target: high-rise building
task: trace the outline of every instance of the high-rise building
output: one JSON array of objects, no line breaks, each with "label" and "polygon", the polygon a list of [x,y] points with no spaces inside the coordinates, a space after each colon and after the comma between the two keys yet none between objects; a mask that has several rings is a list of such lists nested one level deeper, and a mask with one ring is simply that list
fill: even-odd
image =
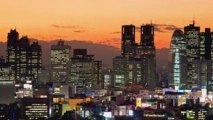
[{"label": "high-rise building", "polygon": [[14,75],[15,81],[17,81],[21,79],[22,78],[29,77],[34,80],[37,81],[38,81],[38,75],[40,71],[42,66],[41,61],[41,49],[40,45],[36,42],[33,42],[33,44],[30,44],[30,41],[28,37],[27,36],[23,36],[23,37],[19,39],[19,33],[15,30],[11,30],[9,34],[8,32],[7,49],[7,60],[12,70],[12,73],[10,74]]},{"label": "high-rise building", "polygon": [[194,71],[192,67],[193,65],[193,61],[195,60],[199,60],[200,56],[200,45],[199,47],[200,41],[200,27],[196,26],[195,25],[194,21],[193,24],[187,25],[189,26],[184,27],[184,33],[186,41],[186,46],[187,62],[187,88],[190,88],[197,87],[197,85],[196,81],[192,81],[194,80],[192,79],[195,74],[194,75]]},{"label": "high-rise building", "polygon": [[132,47],[135,43],[135,26],[133,25],[123,25],[122,28],[122,36],[121,51],[121,55],[124,57],[128,57],[132,54],[131,49]]},{"label": "high-rise building", "polygon": [[[208,91],[213,91],[213,61],[212,63],[213,57],[213,48],[212,50],[213,40],[212,33],[210,28],[206,28],[205,31],[206,32],[201,32],[200,35],[200,59],[202,59],[198,62],[202,62],[197,64],[199,64],[200,65],[196,65],[199,66],[203,65],[200,70],[200,71],[204,71],[206,72],[205,75],[206,75],[205,77],[206,81],[202,81],[207,84],[201,84],[201,86],[203,86],[207,87],[207,91],[210,92]],[[201,64],[201,63],[207,63],[205,64]],[[204,78],[204,77],[205,76],[201,77]],[[199,75],[198,77],[200,77]],[[207,66],[204,66],[205,65]],[[210,72],[212,73],[209,73]]]},{"label": "high-rise building", "polygon": [[34,42],[30,45],[29,54],[28,69],[29,72],[28,73],[32,75],[33,77],[34,75],[35,80],[38,80],[35,82],[39,83],[37,82],[44,81],[40,78],[42,67],[42,60],[41,51],[42,53],[41,47],[38,42]]},{"label": "high-rise building", "polygon": [[129,73],[128,67],[129,63],[128,65],[128,59],[124,57],[120,56],[116,56],[113,60],[113,64],[114,80],[112,86],[118,88],[123,87],[127,85],[129,80],[129,76],[128,72]]},{"label": "high-rise building", "polygon": [[69,69],[71,57],[71,47],[69,45],[65,45],[64,43],[65,42],[61,40],[59,41],[58,41],[57,45],[52,45],[51,48],[51,72],[52,70],[51,75],[51,81],[54,82],[66,82],[70,79],[69,76],[70,78],[69,72],[70,74],[70,69]]},{"label": "high-rise building", "polygon": [[142,24],[140,33],[141,35],[141,39],[140,44],[135,43],[135,26],[133,25],[123,25],[122,28],[122,37],[121,52],[121,56],[118,56],[113,59],[114,85],[114,87],[120,87],[125,86],[129,84],[144,84],[152,86],[156,86],[156,55],[154,43],[154,26],[151,24],[145,24],[147,25],[143,25]]},{"label": "high-rise building", "polygon": [[184,87],[186,85],[187,73],[187,66],[186,55],[186,51],[184,35],[182,31],[178,29],[179,30],[175,30],[172,36],[171,44],[170,45],[171,63],[171,78],[170,85],[174,86],[175,89],[178,89]]},{"label": "high-rise building", "polygon": [[19,57],[18,50],[19,50],[18,46],[19,38],[19,34],[16,30],[15,28],[14,30],[10,30],[10,33],[8,33],[7,40],[7,60],[9,64],[10,65],[12,70],[13,70],[12,73],[14,75],[15,79],[16,81],[18,76],[18,71],[16,70],[18,67],[18,61]]},{"label": "high-rise building", "polygon": [[77,89],[77,93],[79,93],[83,92],[88,88],[94,87],[101,86],[100,80],[101,74],[101,61],[95,61],[94,56],[95,55],[88,55],[86,49],[74,49],[73,52],[73,56],[71,59],[71,66],[70,68],[71,72],[70,81],[68,82],[72,82],[76,85]]},{"label": "high-rise building", "polygon": [[156,56],[156,52],[154,42],[154,26],[152,24],[148,24],[146,25],[142,25],[141,28],[141,43],[140,43],[142,47],[141,48],[141,54],[142,66],[141,64],[142,72],[142,81],[147,81],[148,85],[155,86],[156,86]]},{"label": "high-rise building", "polygon": [[[26,36],[24,36],[19,39],[19,35],[17,31],[15,30],[11,30],[9,34],[8,32],[7,49],[7,61],[11,70],[10,74],[10,78],[14,78],[15,88],[15,98],[22,98],[26,96],[32,96],[32,85],[38,83],[39,79],[39,74],[41,71],[42,66],[41,59],[41,46],[37,43],[39,42],[33,42],[31,45],[29,38]],[[30,83],[27,82],[31,81],[30,82]]]}]

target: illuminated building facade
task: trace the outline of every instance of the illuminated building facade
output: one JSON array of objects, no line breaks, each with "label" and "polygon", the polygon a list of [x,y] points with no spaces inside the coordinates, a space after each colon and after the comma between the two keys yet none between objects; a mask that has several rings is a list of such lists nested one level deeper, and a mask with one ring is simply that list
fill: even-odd
[{"label": "illuminated building facade", "polygon": [[186,52],[185,42],[184,35],[182,31],[178,29],[179,30],[175,30],[173,34],[170,46],[171,62],[172,67],[171,68],[171,78],[170,85],[174,86],[174,88],[178,90],[179,89],[183,87],[186,83],[187,76],[186,72],[187,73],[186,69],[187,69]]},{"label": "illuminated building facade", "polygon": [[95,55],[88,55],[86,49],[75,49],[73,50],[74,52],[73,56],[71,59],[71,65],[70,69],[71,71],[70,76],[71,74],[69,83],[70,82],[72,82],[76,85],[77,89],[77,93],[82,92],[82,90],[86,90],[86,88],[96,87],[101,85],[100,81],[101,75],[101,61],[95,61],[94,56]]},{"label": "illuminated building facade", "polygon": [[10,33],[8,33],[7,40],[7,60],[13,71],[12,72],[13,76],[14,75],[15,80],[17,80],[18,74],[18,69],[17,71],[18,66],[18,62],[19,56],[18,50],[19,34],[16,30],[10,30]]},{"label": "illuminated building facade", "polygon": [[70,66],[71,54],[71,47],[69,45],[65,45],[64,43],[65,42],[61,40],[59,41],[58,41],[57,45],[52,45],[51,48],[51,71],[52,69],[51,74],[51,81],[54,82],[66,82],[69,80],[70,74],[69,76],[70,71],[69,66]]},{"label": "illuminated building facade", "polygon": [[42,67],[41,58],[41,46],[37,43],[39,42],[33,42],[31,45],[29,39],[27,36],[23,36],[23,37],[19,39],[19,33],[15,30],[11,30],[9,34],[8,32],[7,49],[7,61],[10,66],[12,70],[12,75],[14,75],[15,81],[17,81],[25,77],[29,77],[35,80],[36,81],[38,81],[39,78],[38,75],[40,72]]},{"label": "illuminated building facade", "polygon": [[199,60],[200,56],[200,45],[199,47],[200,41],[200,27],[196,26],[195,25],[194,21],[193,24],[187,25],[189,26],[184,27],[184,33],[186,41],[186,46],[187,62],[187,88],[191,89],[192,88],[197,86],[197,85],[196,81],[193,81],[194,72],[192,67],[193,65],[193,60]]},{"label": "illuminated building facade", "polygon": [[106,89],[111,89],[113,84],[114,78],[114,74],[113,70],[109,69],[104,69],[106,70],[102,70],[102,83],[101,88]]},{"label": "illuminated building facade", "polygon": [[129,72],[128,69],[128,62],[127,58],[120,56],[116,56],[113,60],[113,67],[114,77],[113,86],[119,88],[119,87],[123,87],[127,85],[128,83],[128,79],[129,81],[128,76],[129,76],[128,73]]},{"label": "illuminated building facade", "polygon": [[49,99],[47,98],[23,98],[22,100],[22,104],[21,109],[23,118],[30,120],[41,119],[47,119],[49,116]]}]

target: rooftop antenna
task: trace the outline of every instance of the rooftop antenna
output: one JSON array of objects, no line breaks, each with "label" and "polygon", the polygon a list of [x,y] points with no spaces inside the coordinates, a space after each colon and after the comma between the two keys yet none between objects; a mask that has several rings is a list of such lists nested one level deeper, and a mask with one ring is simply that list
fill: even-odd
[{"label": "rooftop antenna", "polygon": [[195,16],[193,16],[193,25],[195,25]]},{"label": "rooftop antenna", "polygon": [[151,21],[151,26],[152,24],[152,19]]}]

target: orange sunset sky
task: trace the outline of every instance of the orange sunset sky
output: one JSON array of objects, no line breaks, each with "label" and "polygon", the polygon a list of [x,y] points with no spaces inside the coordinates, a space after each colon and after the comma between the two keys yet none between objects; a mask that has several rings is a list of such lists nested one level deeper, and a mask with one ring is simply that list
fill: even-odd
[{"label": "orange sunset sky", "polygon": [[[200,26],[202,31],[203,31],[205,27],[209,27],[213,28],[213,0],[0,0],[0,41],[6,41],[7,34],[11,28],[16,28],[21,35],[27,35],[31,38],[35,38],[41,40],[52,40],[56,39],[75,40],[81,40],[90,41],[96,43],[106,44],[111,46],[120,47],[120,43],[121,35],[120,36],[121,25],[126,24],[133,24],[137,26],[148,23],[152,20],[153,24],[156,24],[155,40],[155,44],[157,48],[169,47],[171,37],[172,33],[175,28],[182,28],[192,22],[194,15],[196,20],[196,24]],[[139,33],[137,33],[137,41],[139,41]]]}]

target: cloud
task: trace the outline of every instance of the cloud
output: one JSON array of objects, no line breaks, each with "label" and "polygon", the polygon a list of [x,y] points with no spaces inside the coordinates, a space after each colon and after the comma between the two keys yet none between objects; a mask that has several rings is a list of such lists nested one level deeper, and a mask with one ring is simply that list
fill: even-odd
[{"label": "cloud", "polygon": [[[159,32],[172,31],[176,30],[177,29],[182,29],[176,26],[177,25],[169,24],[154,24],[156,30]],[[156,29],[156,28],[157,28],[158,29]]]},{"label": "cloud", "polygon": [[120,34],[122,32],[118,31],[114,31],[116,32],[112,32],[112,34]]},{"label": "cloud", "polygon": [[52,24],[51,27],[56,28],[70,29],[77,29],[82,28],[80,26],[70,25],[60,25]]},{"label": "cloud", "polygon": [[86,32],[83,30],[75,30],[72,32],[79,33]]},{"label": "cloud", "polygon": [[165,32],[161,27],[157,26],[154,27],[154,28],[156,32]]}]

